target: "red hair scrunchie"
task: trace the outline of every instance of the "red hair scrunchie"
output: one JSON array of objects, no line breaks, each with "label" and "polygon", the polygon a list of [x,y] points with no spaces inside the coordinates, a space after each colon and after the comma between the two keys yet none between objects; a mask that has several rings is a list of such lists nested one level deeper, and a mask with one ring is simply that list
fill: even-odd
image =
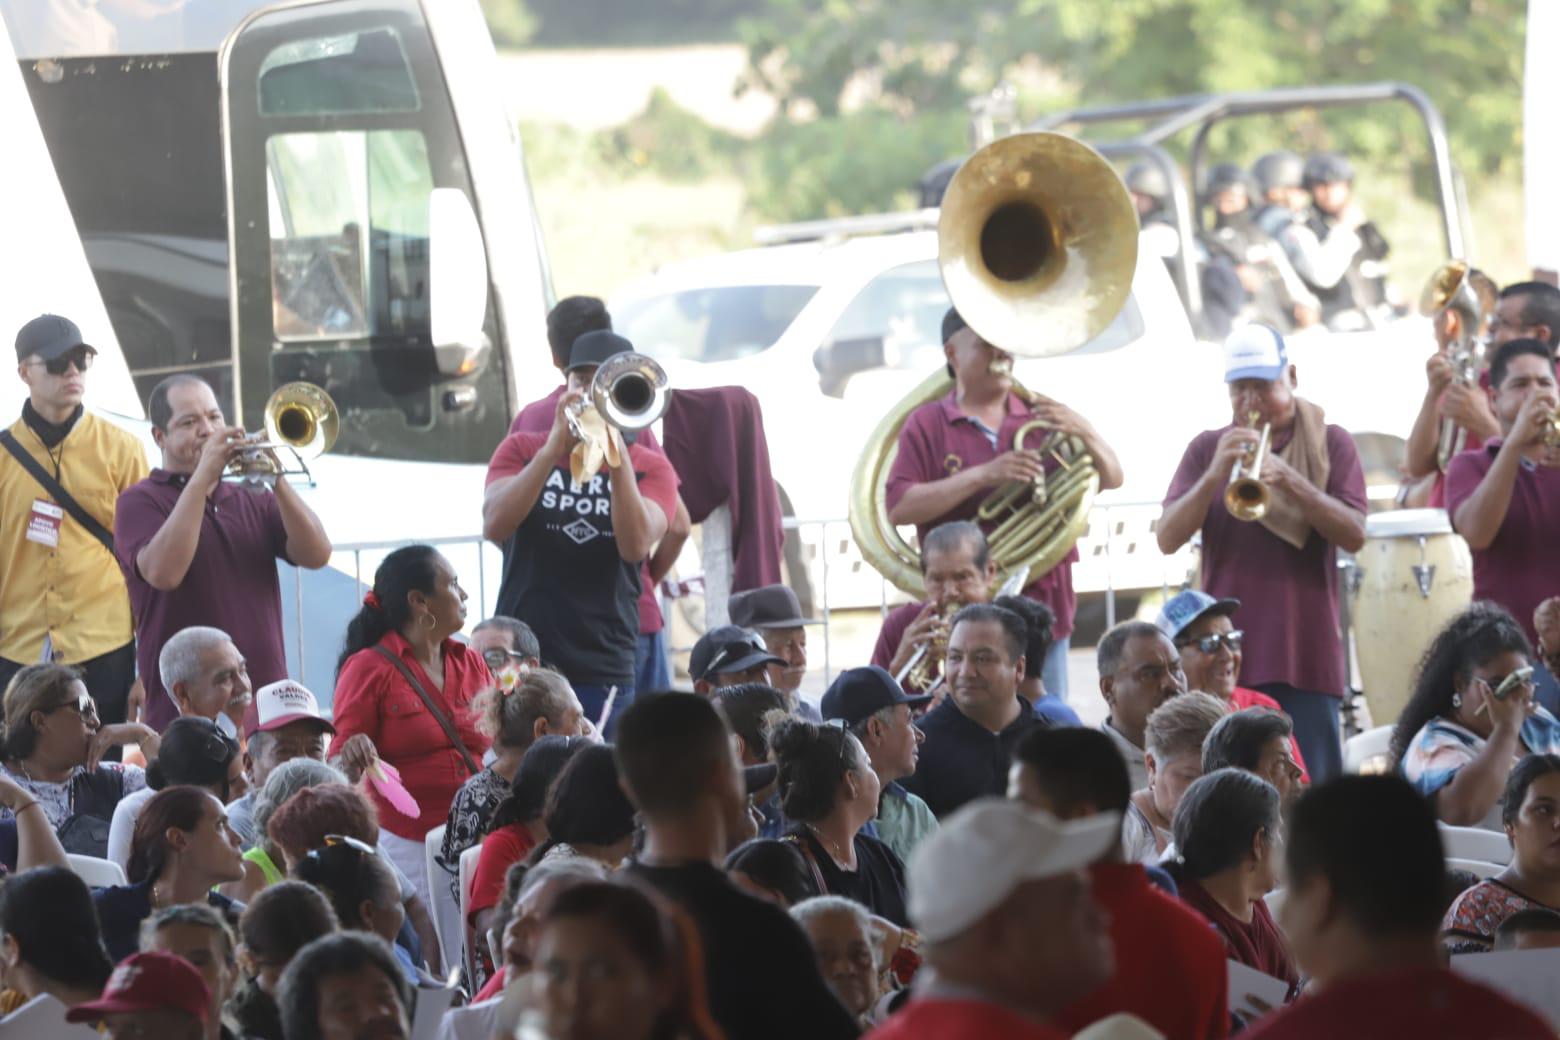
[{"label": "red hair scrunchie", "polygon": [[374,590],[370,589],[365,595],[363,599],[363,605],[373,610],[378,611],[382,609],[381,601]]}]

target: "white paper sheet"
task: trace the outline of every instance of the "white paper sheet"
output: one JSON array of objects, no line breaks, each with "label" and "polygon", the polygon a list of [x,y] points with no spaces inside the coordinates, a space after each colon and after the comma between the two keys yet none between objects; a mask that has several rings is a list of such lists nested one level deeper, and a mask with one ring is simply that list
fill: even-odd
[{"label": "white paper sheet", "polygon": [[45,993],[28,1002],[0,1020],[0,1038],[19,1040],[96,1040],[98,1034],[90,1025],[65,1022],[66,1007],[60,1002]]},{"label": "white paper sheet", "polygon": [[457,990],[450,988],[419,988],[415,992],[415,1005],[412,1023],[411,1040],[434,1040],[438,1033],[440,1024],[456,995]]},{"label": "white paper sheet", "polygon": [[1289,984],[1285,981],[1256,970],[1232,959],[1228,961],[1228,1005],[1230,1010],[1248,1016],[1253,1013],[1253,1006],[1248,1004],[1247,997],[1254,996],[1273,1009],[1282,1005],[1289,991]]},{"label": "white paper sheet", "polygon": [[1555,983],[1560,977],[1560,949],[1534,949],[1458,955],[1451,958],[1451,967],[1460,974],[1480,982],[1518,1002],[1530,1007],[1560,1029],[1560,989]]}]

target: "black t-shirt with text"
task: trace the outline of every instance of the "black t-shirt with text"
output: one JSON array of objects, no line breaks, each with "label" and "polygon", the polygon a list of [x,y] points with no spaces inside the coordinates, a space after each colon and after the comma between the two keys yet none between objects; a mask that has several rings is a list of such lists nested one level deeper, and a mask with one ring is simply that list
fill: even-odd
[{"label": "black t-shirt with text", "polygon": [[[545,658],[576,685],[632,685],[635,644],[639,627],[640,561],[623,561],[614,537],[610,473],[605,467],[582,486],[575,486],[565,464],[551,470],[536,503],[518,529],[503,544],[503,576],[496,613],[522,620],[534,630]],[[675,475],[664,457],[634,444],[629,449],[641,495],[671,517],[675,507]],[[487,476],[487,483],[518,474],[546,442],[546,434],[519,433],[508,436],[495,452]]]}]

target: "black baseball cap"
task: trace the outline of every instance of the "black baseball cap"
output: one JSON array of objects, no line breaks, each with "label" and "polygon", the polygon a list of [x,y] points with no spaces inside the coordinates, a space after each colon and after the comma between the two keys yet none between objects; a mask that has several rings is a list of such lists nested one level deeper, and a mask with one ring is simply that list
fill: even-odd
[{"label": "black baseball cap", "polygon": [[58,359],[74,348],[83,347],[96,353],[96,348],[85,343],[79,327],[69,319],[54,314],[45,314],[28,321],[18,332],[15,343],[18,361],[23,361],[35,355],[45,362]]},{"label": "black baseball cap", "polygon": [[913,709],[929,704],[933,699],[932,695],[907,696],[891,674],[880,666],[865,666],[845,670],[835,679],[822,698],[820,710],[824,720],[842,720],[852,727],[883,708],[905,703]]},{"label": "black baseball cap", "polygon": [[566,372],[582,367],[599,366],[612,356],[634,350],[632,343],[625,338],[609,330],[595,330],[581,335],[575,339],[571,347]]},{"label": "black baseball cap", "polygon": [[769,652],[761,636],[755,632],[732,624],[710,630],[700,637],[690,653],[689,674],[695,681],[719,673],[742,672],[762,664],[774,663],[785,664],[783,659]]}]

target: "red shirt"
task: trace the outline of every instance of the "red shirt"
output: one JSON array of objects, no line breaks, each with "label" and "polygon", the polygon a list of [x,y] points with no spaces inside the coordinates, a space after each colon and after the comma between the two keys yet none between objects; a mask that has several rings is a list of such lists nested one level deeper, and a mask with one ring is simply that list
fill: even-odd
[{"label": "red shirt", "polygon": [[[1537,642],[1533,613],[1540,602],[1560,591],[1560,557],[1553,552],[1554,532],[1560,528],[1560,468],[1538,466],[1522,460],[1507,510],[1494,540],[1487,548],[1473,551],[1474,600],[1490,600],[1510,611],[1532,642]],[[1449,463],[1446,476],[1447,511],[1455,519],[1457,509],[1473,495],[1492,467],[1503,441],[1497,437],[1480,450],[1461,453]]]},{"label": "red shirt", "polygon": [[1252,921],[1244,923],[1229,913],[1196,881],[1176,876],[1181,900],[1210,921],[1222,939],[1230,958],[1266,974],[1289,983],[1292,995],[1299,982],[1299,977],[1288,952],[1286,941],[1273,919],[1264,900],[1254,901]]},{"label": "red shirt", "polygon": [[1227,957],[1223,943],[1204,918],[1151,884],[1141,864],[1100,863],[1090,868],[1093,897],[1108,912],[1116,966],[1111,981],[1057,1015],[1058,1022],[1072,1032],[1117,1013],[1131,1013],[1176,1040],[1203,1040],[1228,1036]]},{"label": "red shirt", "polygon": [[[334,757],[348,737],[361,732],[372,740],[381,758],[399,770],[401,781],[418,804],[420,816],[415,820],[401,814],[370,784],[364,786],[377,809],[381,826],[399,837],[420,842],[430,830],[445,823],[455,795],[470,774],[462,758],[421,699],[391,662],[371,647],[353,654],[344,664],[336,683],[333,720],[337,731],[328,754]],[[491,741],[477,730],[469,709],[473,697],[493,681],[481,655],[456,640],[446,638],[441,647],[445,663],[444,688],[436,689],[404,638],[391,631],[379,643],[396,654],[432,697],[455,728],[471,757],[480,762]]]},{"label": "red shirt", "polygon": [[1333,1037],[1354,1040],[1396,1040],[1406,1037],[1434,1037],[1438,1040],[1553,1040],[1555,1031],[1533,1012],[1486,987],[1444,968],[1413,968],[1335,982],[1267,1016],[1242,1035],[1250,1040],[1310,1040]]},{"label": "red shirt", "polygon": [[915,999],[868,1034],[869,1040],[1019,1040],[1065,1040],[1071,1034],[1034,1021],[999,1005],[970,1000],[937,998]]},{"label": "red shirt", "polygon": [[[1233,691],[1230,698],[1232,710],[1237,711],[1253,707],[1261,707],[1283,713],[1283,709],[1275,699],[1258,691],[1238,686]],[[1310,783],[1309,773],[1303,759],[1299,742],[1291,738],[1291,753],[1302,774],[1301,780],[1306,784]]]},{"label": "red shirt", "polygon": [[[512,422],[509,430],[511,434],[525,432],[546,434],[551,428],[556,411],[557,403],[567,390],[567,384],[561,384],[548,395],[523,407]],[[655,583],[651,580],[648,560],[641,569],[641,591],[638,602],[640,633],[649,635],[660,632],[664,626],[664,619],[657,600]],[[637,434],[636,443],[651,451],[664,454],[663,450],[652,430],[647,428]],[[667,513],[667,521],[671,522],[672,514]]]},{"label": "red shirt", "polygon": [[[954,390],[941,400],[930,402],[913,411],[900,431],[897,455],[886,480],[886,504],[891,510],[911,487],[947,478],[957,472],[986,462],[1011,448],[1015,431],[1032,417],[1029,407],[1015,394],[1009,393],[1006,413],[997,437],[1000,453],[973,418],[960,411]],[[1059,641],[1071,635],[1077,602],[1072,583],[1071,564],[1079,558],[1076,546],[1051,571],[1039,576],[1024,590],[1024,594],[1049,606],[1055,617],[1052,636]],[[975,518],[979,505],[992,489],[978,492],[946,514],[929,523],[917,525],[917,536],[923,543],[928,531],[945,522]],[[1046,459],[1048,472],[1056,463]],[[982,525],[989,534],[994,524]],[[1032,437],[1030,447],[1039,443]]]},{"label": "red shirt", "polygon": [[508,868],[524,859],[536,845],[536,839],[523,824],[516,822],[494,830],[483,839],[477,865],[471,879],[471,890],[468,896],[468,919],[477,912],[496,907],[503,895]]},{"label": "red shirt", "polygon": [[[1202,523],[1203,590],[1215,597],[1241,600],[1240,624],[1246,635],[1241,678],[1255,686],[1281,682],[1309,692],[1341,696],[1345,686],[1342,645],[1338,628],[1337,567],[1334,546],[1313,530],[1303,549],[1296,549],[1258,523],[1237,520],[1226,510],[1222,494],[1215,496]],[[1367,509],[1363,470],[1351,436],[1339,426],[1328,424],[1325,435],[1330,464],[1326,494],[1363,515]],[[1210,465],[1218,440],[1230,427],[1201,432],[1188,446],[1164,499],[1166,507],[1183,498],[1199,481]],[[1275,453],[1287,446],[1287,437],[1272,446]]]}]

